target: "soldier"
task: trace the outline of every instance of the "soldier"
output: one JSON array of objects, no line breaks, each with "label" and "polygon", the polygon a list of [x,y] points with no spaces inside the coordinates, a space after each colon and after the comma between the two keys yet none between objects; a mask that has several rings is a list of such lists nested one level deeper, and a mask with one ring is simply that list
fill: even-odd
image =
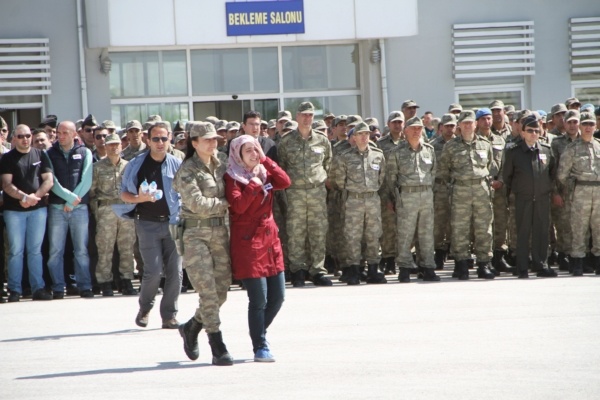
[{"label": "soldier", "polygon": [[368,265],[367,283],[387,283],[384,275],[379,269],[379,239],[382,232],[381,228],[380,201],[378,192],[383,182],[385,174],[385,159],[383,153],[380,149],[369,146],[370,129],[366,123],[360,122],[355,126],[354,131],[356,146],[335,157],[331,173],[332,185],[341,192],[344,211],[343,231],[346,248],[346,257],[345,277],[348,285],[356,285],[360,283],[360,274],[359,270],[362,252],[361,250],[363,239],[365,244],[364,255]]},{"label": "soldier", "polygon": [[331,286],[331,282],[324,274],[328,271],[324,268],[325,248],[325,241],[328,223],[326,213],[326,192],[325,185],[332,155],[330,143],[326,137],[312,130],[311,126],[314,115],[314,105],[309,102],[302,102],[299,107],[296,116],[299,128],[287,134],[281,140],[278,150],[279,161],[281,166],[292,180],[292,184],[286,191],[288,205],[287,224],[290,267],[294,287],[304,287],[305,273],[309,273],[316,286]]},{"label": "soldier", "polygon": [[47,115],[41,122],[38,127],[44,130],[47,135],[50,142],[53,143],[56,139],[57,117],[56,115]]},{"label": "soldier", "polygon": [[594,137],[598,139],[600,139],[600,106],[596,107],[596,108],[594,112],[596,119],[596,125],[597,129],[594,133]]},{"label": "soldier", "polygon": [[331,145],[334,146],[338,142],[343,141],[347,139],[347,128],[346,124],[347,116],[345,115],[338,115],[334,120],[331,127],[333,134],[333,138],[331,141]]},{"label": "soldier", "polygon": [[146,144],[142,140],[142,126],[140,122],[136,120],[132,120],[126,123],[126,129],[127,135],[129,142],[129,146],[123,150],[122,158],[127,161],[131,160],[135,154],[142,150],[146,149]]},{"label": "soldier", "polygon": [[565,105],[568,111],[569,110],[575,110],[579,111],[580,107],[581,107],[581,103],[577,98],[573,97],[572,97],[565,100]]},{"label": "soldier", "polygon": [[398,280],[402,283],[410,283],[410,270],[413,264],[411,249],[413,240],[417,234],[420,266],[423,270],[423,281],[439,281],[440,277],[435,274],[433,224],[433,197],[432,186],[434,182],[436,167],[435,151],[432,145],[425,143],[422,139],[423,122],[417,116],[407,120],[405,130],[406,140],[387,154],[388,165],[385,190],[387,199],[387,207],[392,208],[392,202],[395,203],[395,211],[397,215],[397,226],[402,228],[397,230],[398,248],[398,255],[397,259],[400,269]]},{"label": "soldier", "polygon": [[[450,216],[451,212],[450,203],[450,193],[447,183],[439,178],[435,178],[433,188],[434,216],[434,226],[433,230],[434,238],[434,247],[435,251],[434,258],[436,269],[441,270],[447,255],[451,241],[451,233]],[[442,128],[441,135],[437,137],[429,143],[434,147],[436,161],[439,160],[445,144],[454,139],[456,127],[456,115],[451,113],[443,115],[441,120]]]},{"label": "soldier", "polygon": [[463,106],[458,103],[451,103],[448,108],[448,112],[457,116],[463,111]]},{"label": "soldier", "polygon": [[95,150],[94,137],[93,133],[98,124],[95,118],[91,113],[83,121],[81,127],[80,135],[84,145],[91,151]]},{"label": "soldier", "polygon": [[536,116],[532,115],[522,118],[522,124],[524,139],[517,145],[506,151],[501,180],[506,187],[507,193],[515,193],[515,201],[517,232],[517,252],[516,265],[518,278],[528,278],[529,256],[531,252],[532,270],[537,272],[537,277],[553,277],[557,276],[556,272],[549,268],[546,262],[548,257],[550,197],[554,187],[553,181],[556,167],[551,151],[550,146],[538,140],[541,132],[540,124]]},{"label": "soldier", "polygon": [[[561,156],[558,172],[558,182],[563,187],[569,186],[569,180],[574,181],[574,188],[571,195],[572,199],[570,218],[572,237],[570,249],[570,260],[573,276],[581,276],[585,272],[583,268],[583,261],[586,254],[587,242],[587,233],[591,230],[593,242],[592,251],[592,260],[596,275],[600,275],[600,140],[593,138],[593,133],[596,126],[596,122],[593,114],[585,112],[580,115],[581,136],[566,147]],[[568,111],[566,118],[568,122],[572,111]]]},{"label": "soldier", "polygon": [[100,126],[95,127],[93,133],[94,145],[94,149],[92,152],[92,157],[93,163],[97,162],[107,156],[107,151],[105,145],[105,141],[109,133],[107,129],[102,125],[98,125]]},{"label": "soldier", "polygon": [[286,110],[281,110],[278,114],[276,120],[276,133],[273,139],[278,146],[280,140],[283,135],[283,131],[284,125],[288,122],[292,121],[292,117],[290,112]]},{"label": "soldier", "polygon": [[[494,220],[493,231],[493,249],[492,270],[497,276],[499,272],[510,272],[510,267],[504,258],[507,247],[507,236],[508,208],[505,194],[498,179],[502,164],[503,154],[506,143],[500,134],[493,133],[493,121],[494,111],[487,108],[481,108],[476,112],[477,126],[477,134],[491,141],[493,154],[493,163],[490,172],[492,179]],[[504,104],[495,104],[493,101],[491,105],[501,108],[503,113]],[[501,103],[499,100],[495,103]]]},{"label": "soldier", "polygon": [[511,134],[511,129],[510,125],[506,122],[505,117],[506,115],[504,110],[505,106],[503,102],[499,100],[493,100],[489,105],[489,109],[491,110],[493,122],[491,128],[492,133],[499,136],[505,141]]},{"label": "soldier", "polygon": [[401,108],[401,110],[406,120],[410,119],[416,115],[417,109],[418,108],[420,108],[414,100],[406,100],[402,103]]},{"label": "soldier", "polygon": [[223,342],[220,324],[219,310],[226,300],[232,276],[229,253],[229,239],[225,219],[229,204],[225,197],[225,184],[223,178],[227,168],[227,161],[224,154],[216,152],[218,135],[211,123],[191,123],[186,158],[175,177],[174,189],[180,193],[182,204],[181,218],[183,219],[183,254],[189,279],[199,295],[199,306],[194,315],[186,324],[180,325],[179,330],[184,342],[184,350],[191,360],[198,359],[199,353],[197,337],[203,326],[207,333],[213,357],[212,365],[233,365],[233,360]]},{"label": "soldier", "polygon": [[[396,274],[397,240],[396,231],[397,223],[397,217],[395,213],[387,207],[387,199],[382,198],[381,207],[382,226],[383,232],[380,240],[381,252],[381,267],[386,274]],[[403,132],[405,117],[401,111],[393,111],[388,115],[387,124],[390,134],[377,141],[377,146],[384,152],[384,156],[387,158],[389,152],[396,148],[400,144],[403,139]]]},{"label": "soldier", "polygon": [[559,137],[565,134],[565,128],[564,117],[566,112],[568,111],[565,105],[561,103],[559,103],[552,106],[549,118],[551,118],[554,127],[548,132],[558,137]]},{"label": "soldier", "polygon": [[490,269],[490,259],[492,255],[492,232],[493,212],[491,202],[491,190],[488,181],[493,163],[493,156],[491,143],[485,138],[475,135],[475,112],[468,110],[461,113],[458,120],[461,131],[461,137],[457,137],[445,145],[439,162],[438,177],[453,184],[451,203],[452,249],[456,262],[457,273],[460,280],[465,280],[469,278],[468,263],[470,256],[470,232],[472,227],[475,241],[474,245],[477,258],[478,278],[492,279],[496,276]]},{"label": "soldier", "polygon": [[96,243],[98,251],[98,263],[96,269],[96,278],[101,288],[103,296],[114,296],[113,289],[112,259],[116,240],[119,253],[119,272],[121,276],[122,295],[137,295],[137,291],[133,288],[132,283],[134,269],[133,260],[133,246],[135,234],[134,220],[118,218],[112,208],[113,204],[124,204],[120,198],[120,191],[123,172],[128,162],[121,158],[121,139],[114,133],[107,136],[105,144],[107,157],[94,164],[92,184],[90,191],[91,207],[97,221],[96,236]]}]

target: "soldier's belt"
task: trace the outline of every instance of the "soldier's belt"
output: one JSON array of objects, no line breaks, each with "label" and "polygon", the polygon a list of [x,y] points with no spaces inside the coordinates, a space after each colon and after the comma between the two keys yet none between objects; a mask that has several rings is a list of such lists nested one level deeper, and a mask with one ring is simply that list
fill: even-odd
[{"label": "soldier's belt", "polygon": [[455,185],[462,186],[468,186],[472,185],[479,184],[485,179],[483,178],[476,178],[472,179],[456,179],[454,182]]},{"label": "soldier's belt", "polygon": [[576,181],[576,186],[600,186],[600,181],[583,181],[580,180]]},{"label": "soldier's belt", "polygon": [[348,198],[357,199],[363,199],[375,197],[378,193],[375,191],[373,192],[348,192]]},{"label": "soldier's belt", "polygon": [[414,193],[427,191],[432,189],[430,185],[421,185],[419,186],[403,186],[400,188],[400,192],[403,193]]},{"label": "soldier's belt", "polygon": [[294,185],[289,188],[290,189],[296,189],[303,190],[315,188],[323,186],[325,184],[322,182],[318,183],[312,183],[301,185]]},{"label": "soldier's belt", "polygon": [[122,200],[118,199],[115,199],[111,200],[99,200],[98,202],[98,206],[105,206],[117,204],[124,204],[124,202]]},{"label": "soldier's belt", "polygon": [[169,220],[169,216],[151,216],[145,215],[135,214],[135,219],[144,221],[157,222],[168,222]]},{"label": "soldier's belt", "polygon": [[200,219],[192,219],[186,218],[184,222],[184,228],[209,227],[216,227],[225,225],[225,221],[224,217],[212,217],[214,218]]}]

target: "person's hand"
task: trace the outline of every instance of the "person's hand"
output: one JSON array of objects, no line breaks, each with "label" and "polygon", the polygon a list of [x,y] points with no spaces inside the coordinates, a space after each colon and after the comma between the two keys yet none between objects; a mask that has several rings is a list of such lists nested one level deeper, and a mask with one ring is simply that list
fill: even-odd
[{"label": "person's hand", "polygon": [[81,199],[78,195],[76,199],[76,200],[73,201],[73,205],[76,206],[80,204],[81,200]]},{"label": "person's hand", "polygon": [[140,203],[143,202],[155,202],[156,200],[155,195],[148,192],[146,193],[142,192],[141,185],[140,188],[138,190],[138,199]]},{"label": "person's hand", "polygon": [[29,208],[30,206],[27,202],[19,201],[20,206],[23,208]]},{"label": "person's hand", "polygon": [[502,188],[503,184],[502,182],[495,180],[493,180],[491,184],[491,185],[494,190],[498,190]]},{"label": "person's hand", "polygon": [[69,206],[65,204],[63,208],[64,211],[67,212],[71,212],[72,210]]},{"label": "person's hand", "polygon": [[35,206],[41,199],[33,193],[31,194],[26,195],[26,197],[25,204],[26,202],[28,206]]},{"label": "person's hand", "polygon": [[254,177],[252,178],[251,178],[250,182],[253,182],[261,186],[262,186],[263,183],[262,182],[258,177]]},{"label": "person's hand", "polygon": [[564,201],[560,195],[556,194],[552,196],[552,203],[557,207],[564,207]]}]

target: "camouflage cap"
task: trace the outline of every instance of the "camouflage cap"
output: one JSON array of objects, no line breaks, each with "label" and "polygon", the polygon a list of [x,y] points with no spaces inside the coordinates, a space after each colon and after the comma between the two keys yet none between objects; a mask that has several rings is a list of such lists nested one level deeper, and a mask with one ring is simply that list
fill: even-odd
[{"label": "camouflage cap", "polygon": [[204,121],[207,122],[208,122],[214,125],[219,121],[219,118],[218,118],[214,116],[207,116]]},{"label": "camouflage cap", "polygon": [[226,129],[228,122],[229,121],[223,120],[219,120],[218,122],[214,124],[215,130],[218,131],[222,130],[226,130]]},{"label": "camouflage cap", "polygon": [[315,130],[326,132],[327,131],[327,127],[324,121],[322,120],[317,120],[312,123],[312,129]]},{"label": "camouflage cap", "polygon": [[201,138],[208,139],[218,138],[219,136],[216,132],[215,128],[213,124],[209,122],[200,122],[196,121],[190,124],[190,130],[189,135],[191,139],[197,137]]},{"label": "camouflage cap", "polygon": [[514,121],[519,121],[522,119],[532,115],[532,114],[531,110],[525,109],[517,111],[516,111],[514,115]]},{"label": "camouflage cap", "polygon": [[368,124],[370,126],[374,126],[379,127],[379,123],[376,117],[371,117],[366,119],[365,120],[364,122]]},{"label": "camouflage cap", "polygon": [[53,128],[56,128],[58,119],[56,115],[47,115],[41,122],[38,127],[40,128],[44,128],[45,126],[49,126]]},{"label": "camouflage cap", "polygon": [[110,133],[105,139],[105,144],[107,145],[116,143],[121,144],[121,140],[118,134],[114,133]]},{"label": "camouflage cap", "polygon": [[147,122],[162,122],[163,120],[161,116],[159,115],[150,115],[146,121]]},{"label": "camouflage cap", "polygon": [[580,122],[585,122],[590,121],[596,123],[596,119],[594,114],[590,112],[586,111],[580,114]]},{"label": "camouflage cap", "polygon": [[488,107],[490,110],[499,109],[505,110],[504,109],[505,105],[504,104],[501,100],[495,100],[491,102]]},{"label": "camouflage cap", "polygon": [[437,117],[436,117],[431,120],[431,122],[432,126],[437,127],[441,122],[441,118]]},{"label": "camouflage cap", "polygon": [[347,121],[347,115],[339,115],[333,120],[332,124],[334,127],[338,125],[339,123],[343,121]]},{"label": "camouflage cap", "polygon": [[260,123],[261,127],[264,126],[267,128],[268,128],[268,121],[262,120],[262,118]]},{"label": "camouflage cap", "polygon": [[564,121],[566,122],[570,120],[579,120],[580,118],[580,112],[577,110],[568,110],[565,115],[564,117]]},{"label": "camouflage cap", "polygon": [[298,127],[298,123],[295,121],[291,120],[286,122],[283,128],[283,130],[296,130]]},{"label": "camouflage cap", "polygon": [[95,118],[92,114],[89,114],[83,121],[81,126],[83,127],[88,126],[97,126],[98,124]]},{"label": "camouflage cap", "polygon": [[413,107],[420,108],[414,100],[406,100],[402,103],[401,108],[402,109],[410,107]]},{"label": "camouflage cap", "polygon": [[276,119],[272,119],[268,121],[268,127],[266,128],[271,129],[277,128],[276,127],[276,123],[277,123]]},{"label": "camouflage cap", "polygon": [[176,143],[182,140],[186,140],[186,138],[185,133],[179,133],[175,138],[174,142]]},{"label": "camouflage cap", "polygon": [[126,131],[128,131],[131,129],[137,129],[142,130],[142,126],[140,122],[137,120],[131,120],[127,122],[126,127]]},{"label": "camouflage cap", "polygon": [[579,100],[575,97],[572,97],[567,99],[566,98],[565,103],[566,107],[568,108],[573,105],[576,105],[581,106],[581,104]]},{"label": "camouflage cap", "polygon": [[405,117],[402,111],[392,111],[388,116],[387,121],[388,123],[394,121],[405,121]]},{"label": "camouflage cap", "polygon": [[444,114],[441,119],[441,123],[444,125],[455,125],[457,124],[457,120],[456,115],[451,113],[446,113],[448,114]]},{"label": "camouflage cap", "polygon": [[310,114],[314,114],[315,109],[314,108],[313,104],[310,102],[302,102],[298,107],[297,113],[303,113]]},{"label": "camouflage cap", "polygon": [[101,127],[107,129],[115,129],[117,128],[115,124],[112,120],[106,120],[102,122]]},{"label": "camouflage cap", "polygon": [[505,105],[504,110],[505,114],[511,114],[515,112],[515,108],[514,105]]},{"label": "camouflage cap", "polygon": [[178,120],[176,123],[174,129],[173,127],[173,132],[184,132],[185,130],[184,126],[182,125],[181,121]]},{"label": "camouflage cap", "polygon": [[326,119],[332,118],[331,119],[335,118],[335,115],[333,113],[329,112],[328,112],[324,114],[323,117],[324,121]]},{"label": "camouflage cap", "polygon": [[475,121],[475,112],[471,110],[465,110],[461,112],[457,119],[458,123],[470,121]]},{"label": "camouflage cap", "polygon": [[560,113],[567,112],[567,108],[564,103],[560,103],[553,105],[551,109],[550,114],[551,117],[558,113]]},{"label": "camouflage cap", "polygon": [[354,126],[353,133],[361,132],[366,131],[370,131],[369,125],[363,121],[360,121]]},{"label": "camouflage cap", "polygon": [[406,121],[405,123],[405,127],[416,126],[424,126],[422,120],[418,116],[414,116]]},{"label": "camouflage cap", "polygon": [[463,106],[458,103],[451,103],[448,108],[448,112],[457,111],[463,111]]},{"label": "camouflage cap", "polygon": [[231,121],[227,124],[226,129],[228,131],[235,130],[239,130],[241,126],[240,125],[237,121]]},{"label": "camouflage cap", "polygon": [[286,110],[281,110],[283,111],[279,111],[279,112],[276,119],[277,121],[284,120],[288,121],[292,120],[292,116],[290,112]]},{"label": "camouflage cap", "polygon": [[353,127],[358,123],[363,121],[361,116],[357,115],[348,115],[346,122],[347,127]]},{"label": "camouflage cap", "polygon": [[478,119],[484,116],[492,115],[491,109],[487,108],[480,108],[476,113],[476,120],[480,120]]}]

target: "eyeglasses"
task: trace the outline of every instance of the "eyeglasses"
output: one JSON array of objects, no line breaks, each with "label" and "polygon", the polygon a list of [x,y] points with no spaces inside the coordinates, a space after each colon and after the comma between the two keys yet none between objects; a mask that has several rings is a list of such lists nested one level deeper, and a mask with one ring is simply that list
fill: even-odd
[{"label": "eyeglasses", "polygon": [[152,136],[151,141],[157,143],[161,141],[163,142],[163,143],[168,141],[170,139],[167,137],[153,137]]},{"label": "eyeglasses", "polygon": [[581,125],[586,126],[592,126],[597,125],[593,122],[587,121],[586,122],[582,122]]},{"label": "eyeglasses", "polygon": [[94,136],[96,140],[107,139],[105,138],[109,135],[103,134],[98,134]]},{"label": "eyeglasses", "polygon": [[17,139],[21,140],[25,138],[28,139],[29,139],[33,136],[30,134],[19,134],[15,136],[17,137]]},{"label": "eyeglasses", "polygon": [[525,132],[532,134],[540,134],[542,130],[538,129],[527,128],[526,130],[525,128]]},{"label": "eyeglasses", "polygon": [[93,132],[93,128],[87,128],[83,130],[87,133],[89,133]]}]

